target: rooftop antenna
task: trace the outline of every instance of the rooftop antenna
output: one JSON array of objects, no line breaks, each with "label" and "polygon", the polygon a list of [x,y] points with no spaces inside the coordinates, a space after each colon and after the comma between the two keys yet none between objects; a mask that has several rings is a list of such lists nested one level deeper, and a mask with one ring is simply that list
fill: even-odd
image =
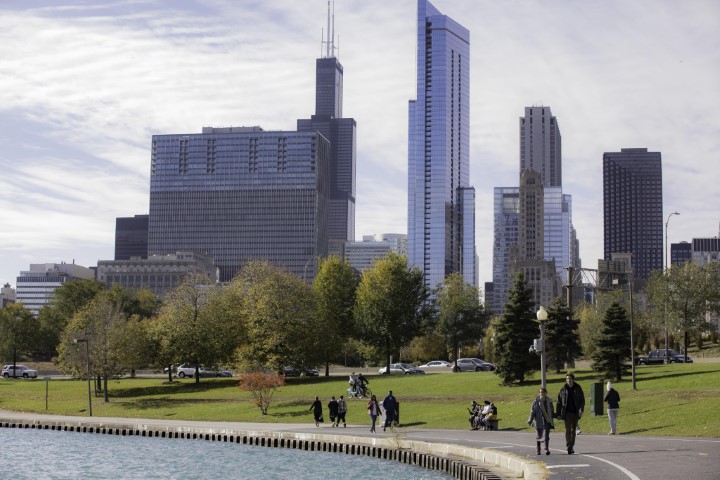
[{"label": "rooftop antenna", "polygon": [[[321,41],[321,57],[322,55],[322,46],[325,46],[325,58],[334,57],[336,48],[334,42],[334,0],[332,3],[332,11],[330,3],[331,4],[330,0],[328,0],[328,8],[327,31],[327,38],[322,40]],[[321,37],[324,38],[324,32]]]}]

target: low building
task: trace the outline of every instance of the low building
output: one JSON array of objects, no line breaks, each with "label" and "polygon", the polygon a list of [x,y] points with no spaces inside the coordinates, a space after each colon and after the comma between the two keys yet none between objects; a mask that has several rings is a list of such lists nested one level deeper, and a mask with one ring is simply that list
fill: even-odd
[{"label": "low building", "polygon": [[36,316],[42,307],[51,303],[55,290],[68,281],[85,280],[92,280],[96,277],[93,269],[70,263],[58,263],[31,264],[29,270],[20,272],[16,284],[16,301],[22,304]]}]

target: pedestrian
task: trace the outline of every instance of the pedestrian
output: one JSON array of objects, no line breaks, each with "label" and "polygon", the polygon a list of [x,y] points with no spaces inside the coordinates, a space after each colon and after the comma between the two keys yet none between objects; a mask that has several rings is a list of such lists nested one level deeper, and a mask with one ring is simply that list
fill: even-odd
[{"label": "pedestrian", "polygon": [[616,422],[617,416],[619,409],[619,405],[620,397],[618,392],[613,388],[612,384],[608,380],[606,387],[607,392],[603,401],[607,403],[607,412],[610,425],[610,430],[609,435],[616,435]]},{"label": "pedestrian", "polygon": [[544,439],[545,454],[550,456],[549,444],[550,430],[554,428],[553,418],[554,414],[552,399],[547,396],[547,391],[545,387],[541,387],[539,394],[533,402],[531,406],[530,415],[528,419],[528,424],[534,427],[537,431],[536,442],[536,454],[541,455],[541,443]]},{"label": "pedestrian", "polygon": [[337,425],[339,428],[339,423],[342,421],[344,429],[346,426],[346,421],[345,417],[347,412],[347,405],[345,400],[343,396],[341,395],[338,401],[338,410]]},{"label": "pedestrian", "polygon": [[329,417],[331,421],[331,427],[337,427],[337,423],[339,405],[338,402],[334,396],[332,396],[331,400],[328,405],[329,413]]},{"label": "pedestrian", "polygon": [[571,371],[566,374],[566,382],[558,393],[557,414],[564,422],[565,428],[566,445],[568,454],[574,454],[574,448],[576,437],[576,431],[579,420],[582,416],[585,404],[584,394],[582,389],[579,384],[575,383],[574,375]]},{"label": "pedestrian", "polygon": [[393,392],[390,390],[388,394],[383,401],[383,408],[385,411],[385,422],[383,427],[383,431],[385,431],[387,427],[392,426],[394,421],[397,425],[397,403],[396,399],[393,395]]},{"label": "pedestrian", "polygon": [[370,417],[371,421],[371,427],[370,432],[375,434],[375,428],[377,419],[381,414],[380,407],[375,395],[373,395],[368,403],[368,413]]},{"label": "pedestrian", "polygon": [[323,422],[322,404],[317,395],[314,401],[311,406],[309,410],[312,410],[313,412],[316,427],[319,427],[319,424]]}]

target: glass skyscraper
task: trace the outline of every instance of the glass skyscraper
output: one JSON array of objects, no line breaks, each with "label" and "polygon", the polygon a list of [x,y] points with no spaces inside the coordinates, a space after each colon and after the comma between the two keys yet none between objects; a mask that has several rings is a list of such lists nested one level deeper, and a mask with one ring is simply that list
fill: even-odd
[{"label": "glass skyscraper", "polygon": [[440,12],[427,0],[419,0],[417,14],[417,99],[409,101],[408,218],[408,254],[410,264],[418,267],[424,272],[426,285],[434,289],[450,273],[461,272],[467,282],[477,286],[474,222],[475,201],[474,188],[469,185],[469,30]]},{"label": "glass skyscraper", "polygon": [[607,152],[603,155],[604,258],[609,261],[613,253],[630,253],[636,279],[647,280],[652,270],[661,270],[663,266],[663,208],[662,185],[662,164],[660,152],[650,152],[645,148],[624,148],[619,152]]},{"label": "glass skyscraper", "polygon": [[258,127],[205,128],[200,134],[156,135],[152,137],[152,155],[148,244],[149,255],[166,255],[181,251],[190,251],[212,256],[220,272],[220,281],[230,281],[247,261],[259,259],[278,265],[307,280],[314,278],[317,257],[327,255],[328,241],[329,141],[319,132],[264,131]]},{"label": "glass skyscraper", "polygon": [[556,117],[552,116],[550,107],[525,107],[525,116],[520,118],[520,173],[526,170],[534,170],[541,174],[542,182],[545,187],[562,187],[562,167],[561,136]]}]

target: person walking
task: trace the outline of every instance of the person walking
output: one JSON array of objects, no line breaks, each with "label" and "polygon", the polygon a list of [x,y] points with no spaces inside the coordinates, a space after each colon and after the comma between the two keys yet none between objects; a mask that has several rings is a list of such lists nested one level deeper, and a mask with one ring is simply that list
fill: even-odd
[{"label": "person walking", "polygon": [[552,398],[548,397],[546,388],[542,387],[539,392],[539,394],[533,402],[531,406],[530,415],[528,419],[528,424],[534,427],[537,431],[536,442],[536,454],[541,456],[541,443],[544,439],[545,454],[550,456],[549,444],[550,430],[554,428],[553,418],[554,414]]},{"label": "person walking", "polygon": [[617,416],[619,409],[619,405],[620,397],[618,392],[613,388],[612,383],[608,381],[606,387],[607,392],[603,401],[607,403],[607,412],[610,425],[610,430],[609,435],[616,435],[616,424]]},{"label": "person walking", "polygon": [[334,396],[332,396],[331,400],[328,405],[329,413],[329,417],[331,421],[331,427],[337,427],[338,425],[337,423],[339,406],[338,402]]},{"label": "person walking", "polygon": [[576,431],[579,419],[581,418],[584,410],[585,402],[583,391],[579,384],[575,383],[574,375],[571,371],[566,374],[566,382],[558,393],[557,414],[564,422],[567,453],[574,454],[574,448],[576,437]]},{"label": "person walking", "polygon": [[383,426],[383,431],[385,431],[387,427],[392,426],[393,422],[396,422],[397,415],[397,403],[396,399],[393,395],[393,392],[390,390],[388,394],[383,401],[383,408],[385,411],[385,422]]},{"label": "person walking", "polygon": [[344,429],[346,426],[346,421],[345,417],[347,412],[347,405],[343,395],[341,395],[338,401],[338,410],[337,425],[339,428],[339,423],[342,421]]},{"label": "person walking", "polygon": [[319,424],[323,422],[322,413],[322,404],[317,395],[314,401],[311,406],[309,410],[312,410],[313,412],[316,427],[319,427]]},{"label": "person walking", "polygon": [[376,432],[375,428],[377,419],[381,414],[380,406],[377,400],[375,395],[373,395],[368,403],[368,413],[370,417],[371,421],[371,427],[370,432],[374,433]]}]

